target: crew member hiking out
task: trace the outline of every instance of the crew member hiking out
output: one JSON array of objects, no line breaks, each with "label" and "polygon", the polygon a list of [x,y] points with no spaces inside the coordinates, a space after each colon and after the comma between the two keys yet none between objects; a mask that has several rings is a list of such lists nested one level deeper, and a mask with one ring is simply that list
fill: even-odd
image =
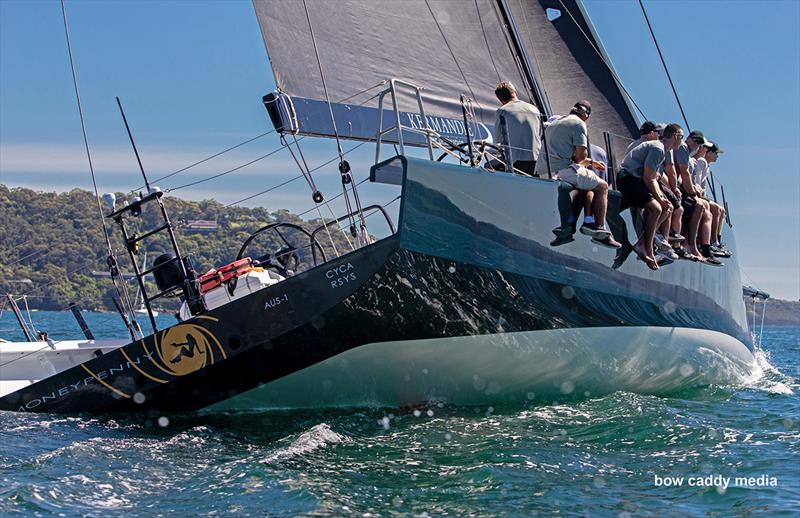
[{"label": "crew member hiking out", "polygon": [[580,228],[581,233],[592,236],[592,240],[598,244],[613,248],[620,248],[621,244],[614,240],[610,232],[604,227],[607,208],[608,183],[599,177],[590,168],[606,169],[604,163],[591,160],[589,156],[588,130],[585,122],[591,114],[591,104],[586,100],[575,103],[569,115],[559,118],[548,125],[545,131],[545,137],[547,144],[547,156],[537,162],[537,171],[540,176],[545,176],[548,169],[554,172],[554,176],[579,190],[594,192],[584,211],[584,221]]}]

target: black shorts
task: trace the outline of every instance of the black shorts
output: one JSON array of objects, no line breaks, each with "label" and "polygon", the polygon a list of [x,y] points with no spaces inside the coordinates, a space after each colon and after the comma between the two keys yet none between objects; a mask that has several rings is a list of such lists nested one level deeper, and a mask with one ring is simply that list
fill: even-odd
[{"label": "black shorts", "polygon": [[688,194],[681,188],[682,197],[681,204],[684,209],[684,216],[688,216],[692,214],[697,206],[697,202],[694,194]]},{"label": "black shorts", "polygon": [[681,202],[673,192],[669,189],[662,186],[661,189],[665,197],[669,200],[675,210],[681,206]]},{"label": "black shorts", "polygon": [[653,195],[647,188],[644,183],[643,179],[627,174],[618,178],[617,186],[622,195],[621,206],[621,211],[631,207],[643,208],[650,200],[655,199]]}]

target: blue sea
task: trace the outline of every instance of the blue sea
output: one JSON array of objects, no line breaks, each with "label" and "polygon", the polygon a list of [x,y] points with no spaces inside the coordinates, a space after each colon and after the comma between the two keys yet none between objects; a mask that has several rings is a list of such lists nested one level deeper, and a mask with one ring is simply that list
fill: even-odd
[{"label": "blue sea", "polygon": [[[800,516],[800,327],[765,328],[758,358],[762,373],[744,385],[708,387],[662,398],[622,392],[568,403],[482,408],[437,406],[414,409],[360,409],[202,414],[73,417],[0,412],[0,515],[116,516],[262,515],[367,516],[535,516]],[[56,338],[80,338],[80,331],[69,313],[33,312],[33,323]],[[97,337],[118,337],[125,334],[114,314],[85,313]],[[0,316],[0,338],[20,339],[12,313]]]}]

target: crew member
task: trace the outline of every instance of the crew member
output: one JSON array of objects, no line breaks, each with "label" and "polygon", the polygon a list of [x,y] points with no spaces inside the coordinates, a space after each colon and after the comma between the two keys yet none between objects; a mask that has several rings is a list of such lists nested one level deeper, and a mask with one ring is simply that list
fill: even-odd
[{"label": "crew member", "polygon": [[581,233],[591,236],[594,242],[609,247],[618,248],[622,245],[615,241],[605,226],[605,220],[607,208],[608,184],[589,168],[606,169],[605,163],[592,160],[589,156],[588,129],[585,122],[591,114],[591,104],[584,100],[576,103],[567,115],[551,122],[544,131],[547,144],[547,156],[540,160],[536,166],[540,176],[545,176],[548,169],[553,172],[555,177],[571,185],[581,191],[592,191],[593,197],[587,197],[583,223],[580,228]]},{"label": "crew member", "polygon": [[535,175],[535,168],[541,144],[541,114],[537,107],[518,98],[516,89],[510,81],[503,81],[496,86],[495,93],[502,106],[497,109],[495,116],[494,139],[504,150],[504,158],[507,164],[513,164],[513,167],[531,176]]}]

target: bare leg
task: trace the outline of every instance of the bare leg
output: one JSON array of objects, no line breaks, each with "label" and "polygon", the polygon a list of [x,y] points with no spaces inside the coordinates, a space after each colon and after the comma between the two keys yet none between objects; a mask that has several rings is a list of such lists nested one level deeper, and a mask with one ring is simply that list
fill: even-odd
[{"label": "bare leg", "polygon": [[705,211],[699,203],[694,209],[689,220],[685,235],[687,249],[690,254],[700,257],[701,255],[697,247],[697,237],[702,217]]},{"label": "bare leg", "polygon": [[605,224],[607,206],[608,184],[604,181],[601,180],[592,192],[596,194],[592,197],[597,199],[592,202],[592,204],[595,221],[598,227],[603,227]]},{"label": "bare leg", "polygon": [[676,210],[675,208],[672,215],[672,229],[676,234],[680,234],[682,229],[682,219],[684,211],[683,207],[679,206]]},{"label": "bare leg", "polygon": [[660,232],[662,236],[667,240],[671,226],[671,221],[673,212],[673,208],[671,206],[668,210],[663,210],[660,218],[658,227]]},{"label": "bare leg", "polygon": [[707,201],[703,200],[697,200],[702,203],[703,211],[699,228],[699,237],[701,245],[710,245],[712,215]]},{"label": "bare leg", "polygon": [[637,254],[645,260],[651,268],[650,263],[655,263],[655,256],[653,248],[653,240],[658,223],[661,217],[662,211],[660,204],[652,198],[644,207],[645,216],[644,231],[639,240],[635,243],[633,247]]},{"label": "bare leg", "polygon": [[711,226],[710,230],[711,234],[711,240],[713,244],[718,244],[718,238],[720,229],[720,225],[721,221],[720,215],[723,209],[717,203],[710,202],[711,220]]},{"label": "bare leg", "polygon": [[593,215],[592,207],[594,196],[594,191],[580,191],[583,197],[584,205],[584,216]]}]

